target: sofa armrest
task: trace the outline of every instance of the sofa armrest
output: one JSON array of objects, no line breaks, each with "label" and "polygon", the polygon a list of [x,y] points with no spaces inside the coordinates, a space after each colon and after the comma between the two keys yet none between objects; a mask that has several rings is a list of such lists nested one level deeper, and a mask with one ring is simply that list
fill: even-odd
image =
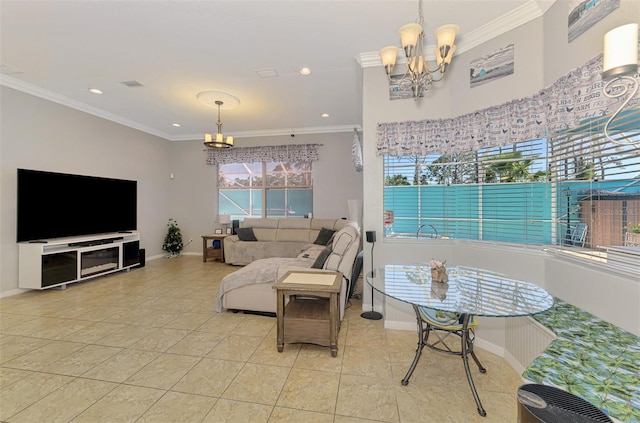
[{"label": "sofa armrest", "polygon": [[231,236],[226,236],[224,239],[225,244],[227,243],[229,244],[234,243],[239,241],[239,239],[238,235],[229,235]]}]

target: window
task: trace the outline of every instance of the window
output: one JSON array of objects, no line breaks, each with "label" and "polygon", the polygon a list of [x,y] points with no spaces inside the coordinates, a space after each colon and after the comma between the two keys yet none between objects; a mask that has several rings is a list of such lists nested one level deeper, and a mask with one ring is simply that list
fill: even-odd
[{"label": "window", "polygon": [[554,175],[554,196],[556,200],[556,244],[566,246],[578,246],[592,250],[584,253],[593,258],[607,258],[608,262],[618,255],[602,254],[618,246],[633,246],[633,232],[640,222],[640,108],[636,107],[621,113],[609,127],[610,140],[604,135],[604,127],[609,117],[597,118],[555,136],[552,140],[552,155],[551,168]]},{"label": "window", "polygon": [[393,212],[393,223],[386,225],[386,236],[391,237],[442,237],[446,238],[524,243],[543,243],[548,240],[551,217],[550,191],[546,152],[546,140],[538,140],[506,146],[487,148],[480,151],[422,156],[384,156],[385,171],[384,204],[385,209]]},{"label": "window", "polygon": [[640,108],[635,107],[621,114],[611,125],[609,133],[613,141],[604,136],[604,126],[609,117],[597,117],[575,128],[554,135],[550,138],[454,154],[435,154],[424,156],[384,156],[384,207],[387,215],[385,237],[434,237],[557,246],[564,250],[571,249],[591,258],[604,258],[609,247],[629,245],[628,236],[640,222]]},{"label": "window", "polygon": [[264,162],[219,164],[218,179],[219,214],[229,214],[232,218],[241,220],[247,217],[303,218],[313,210],[312,161],[296,161],[280,162]]}]

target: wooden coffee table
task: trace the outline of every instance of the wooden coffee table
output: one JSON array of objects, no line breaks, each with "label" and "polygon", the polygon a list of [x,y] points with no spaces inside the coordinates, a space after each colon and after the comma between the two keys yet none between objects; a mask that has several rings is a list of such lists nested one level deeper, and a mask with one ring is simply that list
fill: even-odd
[{"label": "wooden coffee table", "polygon": [[[309,343],[331,347],[331,353],[332,357],[337,357],[337,338],[340,327],[339,308],[339,299],[343,276],[341,272],[321,272],[289,271],[273,287],[277,293],[277,344],[278,352],[282,352],[284,348],[284,343]],[[289,302],[285,303],[288,296]]]}]

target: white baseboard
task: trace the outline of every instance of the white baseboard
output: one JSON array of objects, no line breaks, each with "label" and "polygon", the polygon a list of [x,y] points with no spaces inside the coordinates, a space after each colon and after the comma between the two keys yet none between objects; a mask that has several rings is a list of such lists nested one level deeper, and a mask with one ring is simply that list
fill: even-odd
[{"label": "white baseboard", "polygon": [[[504,358],[505,352],[504,348],[482,339],[477,336],[474,343],[476,346],[494,354]],[[395,321],[385,320],[384,325],[385,329],[400,330],[406,330],[416,332],[417,328],[415,322]]]},{"label": "white baseboard", "polygon": [[11,291],[0,292],[0,298],[4,298],[30,291],[29,289],[25,289],[17,288],[19,289],[9,290]]},{"label": "white baseboard", "polygon": [[[505,351],[503,358],[518,374],[523,374],[526,368],[526,367],[521,364],[513,355],[508,352],[510,351]],[[527,381],[529,383],[534,383],[531,381],[527,380],[523,378],[523,380]]]},{"label": "white baseboard", "polygon": [[406,330],[414,332],[418,331],[417,330],[417,324],[415,321],[411,322],[401,321],[395,321],[385,320],[384,325],[385,329],[400,330]]}]

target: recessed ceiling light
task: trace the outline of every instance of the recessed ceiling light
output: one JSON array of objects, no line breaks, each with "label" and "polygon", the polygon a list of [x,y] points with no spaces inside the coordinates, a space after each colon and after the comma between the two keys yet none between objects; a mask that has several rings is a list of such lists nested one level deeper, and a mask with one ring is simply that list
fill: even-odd
[{"label": "recessed ceiling light", "polygon": [[312,73],[311,69],[307,67],[302,67],[304,68],[300,68],[299,73],[303,75],[310,75]]},{"label": "recessed ceiling light", "polygon": [[94,88],[90,88],[89,91],[94,94],[103,94],[103,91],[99,90],[101,89]]},{"label": "recessed ceiling light", "polygon": [[326,118],[330,117],[330,114],[326,113],[322,113],[321,116],[321,117]]},{"label": "recessed ceiling light", "polygon": [[181,127],[181,124],[177,123],[173,123],[172,126],[175,127]]}]

